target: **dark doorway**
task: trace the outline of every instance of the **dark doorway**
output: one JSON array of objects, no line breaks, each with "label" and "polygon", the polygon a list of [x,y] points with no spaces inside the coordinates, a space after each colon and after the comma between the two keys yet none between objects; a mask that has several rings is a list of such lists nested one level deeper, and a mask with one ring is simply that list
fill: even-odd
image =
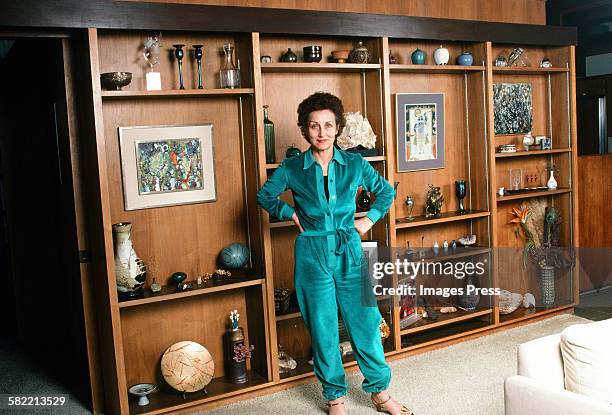
[{"label": "dark doorway", "polygon": [[[0,296],[2,327],[2,345],[5,359],[12,352],[25,353],[36,369],[67,387],[85,406],[90,407],[80,274],[76,234],[74,198],[67,127],[67,118],[62,47],[62,38],[21,38],[2,41],[0,67],[0,270]],[[19,392],[4,389],[2,393]]]}]

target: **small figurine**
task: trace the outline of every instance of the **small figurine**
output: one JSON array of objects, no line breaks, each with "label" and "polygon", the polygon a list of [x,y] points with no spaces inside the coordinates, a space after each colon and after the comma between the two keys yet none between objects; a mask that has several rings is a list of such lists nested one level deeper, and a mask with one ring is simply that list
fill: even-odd
[{"label": "small figurine", "polygon": [[495,60],[494,65],[497,67],[504,67],[508,66],[508,64],[507,60],[503,55],[499,55]]},{"label": "small figurine", "polygon": [[434,241],[433,248],[434,253],[437,254],[439,251],[439,245],[437,241]]},{"label": "small figurine", "polygon": [[407,248],[405,252],[405,256],[407,257],[411,257],[413,255],[413,251],[411,247],[410,246],[410,241],[407,241],[406,244],[407,244]]},{"label": "small figurine", "polygon": [[389,55],[389,64],[396,64],[397,62],[396,58],[395,57],[390,50]]},{"label": "small figurine", "polygon": [[531,131],[529,131],[523,138],[523,144],[525,148],[525,151],[529,151],[529,147],[535,143],[535,141],[531,133]]},{"label": "small figurine", "polygon": [[406,198],[405,204],[406,204],[408,211],[408,215],[407,219],[408,221],[412,221],[414,219],[412,215],[411,214],[413,209],[414,203],[413,199],[409,194]]},{"label": "small figurine", "polygon": [[162,288],[160,284],[156,282],[155,278],[154,277],[153,282],[150,287],[151,291],[154,293],[160,292]]},{"label": "small figurine", "polygon": [[435,187],[430,183],[429,188],[426,197],[426,211],[425,216],[428,218],[434,217],[433,218],[440,216],[441,209],[444,198],[440,191],[440,187]]},{"label": "small figurine", "polygon": [[197,279],[197,285],[200,286],[202,285],[202,276],[198,276]]},{"label": "small figurine", "polygon": [[448,250],[449,246],[449,244],[447,240],[444,240],[443,245],[444,250]]},{"label": "small figurine", "polygon": [[458,248],[457,247],[457,245],[456,240],[452,240],[451,244],[451,248],[454,249]]},{"label": "small figurine", "polygon": [[540,63],[540,67],[543,68],[550,68],[553,66],[551,61],[546,57],[544,57]]}]

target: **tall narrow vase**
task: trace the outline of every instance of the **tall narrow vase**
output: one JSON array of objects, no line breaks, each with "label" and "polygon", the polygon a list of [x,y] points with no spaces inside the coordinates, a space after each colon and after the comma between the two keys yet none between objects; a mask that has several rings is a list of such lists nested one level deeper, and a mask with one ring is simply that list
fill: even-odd
[{"label": "tall narrow vase", "polygon": [[120,300],[134,298],[143,294],[143,286],[146,279],[146,269],[142,260],[136,254],[132,246],[131,235],[132,224],[128,222],[118,223],[112,225],[114,239],[116,284]]},{"label": "tall narrow vase", "polygon": [[540,266],[540,282],[542,301],[542,306],[548,307],[554,305],[555,299],[555,271],[553,266]]},{"label": "tall narrow vase", "polygon": [[274,123],[269,120],[268,107],[266,104],[263,108],[264,108],[264,127],[265,149],[266,163],[275,163],[275,144]]},{"label": "tall narrow vase", "polygon": [[225,354],[225,365],[226,377],[230,382],[238,384],[247,382],[248,380],[246,368],[246,359],[238,362],[233,359],[234,355],[234,346],[240,345],[244,345],[244,333],[242,328],[239,327],[235,329],[228,329],[225,334],[224,338]]}]

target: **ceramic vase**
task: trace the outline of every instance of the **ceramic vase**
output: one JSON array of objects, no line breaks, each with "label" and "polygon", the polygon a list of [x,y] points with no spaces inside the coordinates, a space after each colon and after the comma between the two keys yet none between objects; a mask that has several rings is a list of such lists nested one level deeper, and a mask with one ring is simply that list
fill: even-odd
[{"label": "ceramic vase", "polygon": [[467,52],[463,52],[462,54],[457,57],[457,64],[461,66],[471,66],[473,63],[473,57],[471,53]]},{"label": "ceramic vase", "polygon": [[548,307],[554,305],[555,299],[555,280],[554,282],[555,274],[554,267],[550,266],[540,266],[540,284],[542,299],[542,306]]},{"label": "ceramic vase", "polygon": [[434,60],[437,65],[445,65],[448,63],[450,55],[448,49],[443,47],[443,46],[438,47],[434,52]]},{"label": "ceramic vase", "polygon": [[232,383],[239,384],[247,382],[246,359],[238,362],[233,359],[234,355],[234,346],[240,345],[244,345],[244,333],[242,327],[234,329],[231,328],[226,331],[224,338],[225,352],[226,376]]},{"label": "ceramic vase", "polygon": [[547,186],[549,190],[553,190],[556,189],[558,184],[555,178],[554,177],[554,171],[552,170],[550,170],[550,175],[549,179],[547,183]]},{"label": "ceramic vase", "polygon": [[417,64],[421,65],[425,64],[426,59],[426,55],[425,52],[417,48],[412,54],[411,56],[411,60],[413,64]]},{"label": "ceramic vase", "polygon": [[146,273],[144,263],[136,254],[132,246],[131,235],[131,230],[132,224],[128,222],[112,224],[113,233],[114,237],[116,282],[120,299],[132,298],[141,295],[143,291],[143,287],[146,277]]}]

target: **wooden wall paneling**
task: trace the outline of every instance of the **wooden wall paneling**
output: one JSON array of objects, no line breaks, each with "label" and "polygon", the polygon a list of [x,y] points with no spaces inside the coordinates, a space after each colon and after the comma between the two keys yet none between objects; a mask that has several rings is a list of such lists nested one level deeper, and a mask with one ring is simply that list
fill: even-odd
[{"label": "wooden wall paneling", "polygon": [[[87,179],[89,175],[83,164],[85,156],[86,147],[80,139],[79,122],[83,122],[80,117],[87,119],[87,115],[76,111],[83,100],[91,102],[91,99],[84,99],[80,87],[83,82],[82,78],[76,75],[85,73],[87,69],[82,67],[82,63],[74,59],[75,54],[79,52],[82,38],[62,39],[62,49],[64,65],[64,72],[65,96],[68,120],[67,128],[69,143],[69,150],[66,154],[71,158],[72,176],[72,184],[74,195],[74,208],[77,242],[79,251],[88,251],[90,246],[89,242],[91,237],[88,227],[87,190]],[[80,266],[80,281],[82,293],[82,300],[86,351],[89,370],[89,378],[91,405],[92,412],[97,413],[102,412],[104,403],[102,377],[102,369],[100,365],[99,338],[96,328],[98,324],[96,316],[95,291],[95,285],[93,279],[94,271],[90,263],[82,262]]]},{"label": "wooden wall paneling", "polygon": [[[185,340],[194,341],[204,346],[212,355],[215,365],[214,378],[225,376],[223,343],[223,336],[229,324],[229,312],[237,308],[240,318],[240,326],[245,330],[245,339],[250,342],[249,323],[251,316],[247,313],[244,293],[240,290],[230,290],[219,293],[214,293],[201,296],[188,297],[178,300],[154,303],[142,306],[123,308],[121,314],[121,320],[125,358],[130,364],[126,366],[127,385],[145,382],[152,382],[161,386],[163,392],[172,392],[161,376],[160,360],[163,354],[170,345]],[[261,350],[254,350],[253,354],[261,352]]]},{"label": "wooden wall paneling", "polygon": [[[382,114],[382,120],[385,133],[384,139],[386,160],[385,169],[387,180],[393,185],[395,184],[396,152],[395,138],[397,133],[394,127],[394,114],[391,103],[392,98],[389,65],[389,58],[383,58],[381,64],[382,64],[381,81],[381,91],[383,99]],[[399,299],[394,295],[392,306],[392,315],[390,324],[392,329],[393,345],[395,351],[401,350],[401,345],[399,309]],[[388,237],[389,248],[394,250],[398,247],[396,237],[396,231],[395,224],[396,218],[395,209],[392,205],[387,215],[389,236]],[[388,57],[390,53],[389,40],[386,36],[381,39],[381,56]],[[398,287],[398,277],[394,274],[392,277],[392,286]],[[401,197],[396,193],[394,204],[401,203]]]},{"label": "wooden wall paneling", "polygon": [[[266,278],[265,291],[267,307],[267,322],[266,327],[269,332],[268,353],[269,364],[268,379],[277,382],[279,378],[278,367],[277,363],[278,359],[276,333],[274,305],[274,275],[271,240],[269,225],[270,221],[269,215],[262,208],[257,207],[259,219],[262,246],[261,250],[263,270]],[[257,166],[256,170],[257,190],[259,190],[267,178],[265,151],[265,137],[263,127],[263,88],[260,61],[260,35],[256,31],[252,36],[252,57],[254,97],[253,108],[257,146],[255,146]]]},{"label": "wooden wall paneling", "polygon": [[[252,266],[257,274],[265,278],[266,274],[265,259],[265,244],[256,197],[256,193],[259,188],[259,175],[252,172],[266,171],[264,166],[260,166],[258,132],[258,122],[256,113],[257,97],[252,95],[239,98],[241,118],[244,166],[243,176],[245,181],[245,209],[247,213]],[[249,330],[252,334],[250,341],[258,351],[255,355],[257,358],[251,359],[251,365],[257,372],[268,380],[272,381],[272,363],[270,357],[270,335],[269,328],[270,310],[268,306],[271,300],[267,283],[261,287],[245,288],[245,298],[248,312],[250,316],[249,323]],[[252,57],[259,54],[254,52],[258,47],[258,33],[238,35],[236,39],[238,55],[241,65],[242,84],[253,86],[260,75],[258,64]]]},{"label": "wooden wall paneling", "polygon": [[[442,212],[451,212],[457,210],[458,204],[457,199],[454,195],[454,181],[460,177],[467,177],[467,134],[465,122],[465,94],[462,74],[426,74],[422,73],[409,74],[392,74],[391,81],[392,104],[395,111],[396,93],[443,93],[445,105],[445,166],[441,169],[397,173],[395,180],[400,182],[398,189],[399,200],[404,200],[407,194],[411,194],[415,203],[412,215],[423,215],[428,184],[440,187],[445,200],[442,208]],[[407,216],[405,204],[396,202],[396,217],[400,218]]]},{"label": "wooden wall paneling", "polygon": [[612,157],[608,155],[591,155],[578,157],[578,164],[577,175],[581,188],[588,189],[588,197],[580,197],[577,211],[582,212],[580,219],[580,230],[578,244],[582,252],[580,256],[586,259],[581,261],[578,268],[579,276],[579,285],[580,293],[603,287],[612,283],[612,269],[608,268],[609,261],[602,261],[605,248],[611,245],[607,236],[607,227],[602,226],[601,215],[590,213],[605,212],[612,204],[612,183],[607,175],[602,173],[612,171]]},{"label": "wooden wall paneling", "polygon": [[108,180],[108,171],[103,112],[99,79],[100,66],[97,29],[88,29],[85,45],[89,53],[85,55],[88,62],[84,69],[90,78],[84,94],[87,109],[83,115],[88,118],[81,125],[83,137],[95,137],[95,143],[89,140],[83,140],[86,146],[84,164],[91,166],[91,181],[87,187],[91,190],[88,194],[89,225],[92,230],[91,248],[96,296],[96,304],[101,344],[101,349],[106,350],[102,357],[102,363],[104,379],[105,411],[113,413],[126,413],[128,409],[128,401],[124,359],[115,280],[111,206],[110,193],[112,185]]},{"label": "wooden wall paneling", "polygon": [[[492,42],[486,41],[484,45],[485,77],[485,106],[484,110],[485,122],[485,129],[487,137],[487,143],[489,186],[489,198],[488,203],[491,214],[489,222],[490,228],[490,246],[494,248],[491,256],[492,282],[492,287],[500,287],[498,272],[499,271],[498,256],[498,229],[496,192],[497,188],[495,149],[493,94],[493,84],[494,80],[492,68],[493,58]],[[496,300],[494,306],[493,320],[494,324],[499,324],[500,321],[499,308]]]},{"label": "wooden wall paneling", "polygon": [[273,229],[271,239],[274,276],[274,286],[277,288],[285,288],[294,289],[294,252],[295,240],[298,230],[296,226]]},{"label": "wooden wall paneling", "polygon": [[[524,0],[514,1],[510,4],[501,0],[487,1],[478,0],[442,1],[433,2],[422,0],[411,0],[404,2],[398,2],[389,0],[373,3],[365,1],[354,2],[345,0],[333,2],[324,1],[288,0],[263,1],[241,0],[237,1],[217,0],[151,0],[155,2],[168,3],[220,5],[251,7],[285,8],[292,9],[337,11],[344,12],[420,16],[461,19],[496,21],[536,24],[542,25],[546,24],[545,2],[541,0],[534,1]],[[144,0],[127,0],[130,1],[141,2]]]},{"label": "wooden wall paneling", "polygon": [[[579,198],[578,167],[577,123],[576,114],[577,114],[576,103],[576,65],[575,46],[570,44],[568,57],[569,65],[569,87],[570,117],[569,115],[571,148],[572,148],[571,158],[572,176],[571,174],[572,194],[571,192],[572,199],[571,203],[572,207],[572,226],[573,230],[572,245],[577,248],[581,247],[579,238],[580,232],[579,220],[580,216],[580,212],[578,208],[580,198]],[[579,299],[580,285],[578,279],[579,277],[577,272],[580,268],[580,262],[578,258],[575,269],[576,271],[573,276],[574,288],[574,303],[578,305]]]},{"label": "wooden wall paneling", "polygon": [[288,353],[293,359],[307,359],[312,357],[311,341],[309,333],[301,317],[290,319],[277,322],[278,343],[286,353]]}]

